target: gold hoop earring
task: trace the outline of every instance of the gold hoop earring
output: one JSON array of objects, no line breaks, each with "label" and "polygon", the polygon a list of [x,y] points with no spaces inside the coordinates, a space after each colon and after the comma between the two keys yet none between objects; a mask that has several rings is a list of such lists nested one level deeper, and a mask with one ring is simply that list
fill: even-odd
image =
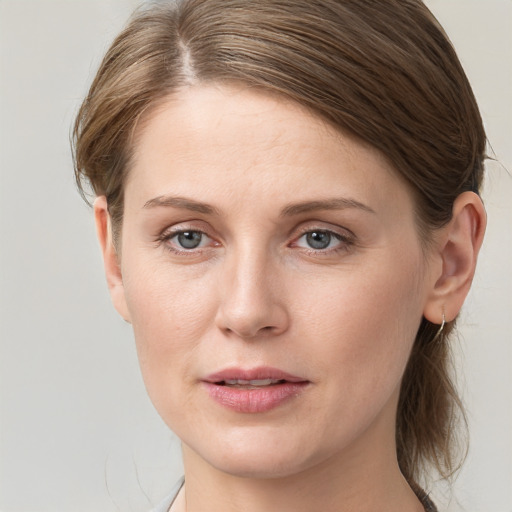
[{"label": "gold hoop earring", "polygon": [[440,337],[443,331],[445,324],[446,323],[444,310],[443,309],[442,316],[442,322],[439,329],[436,334],[432,340],[432,342],[433,342],[437,341]]}]

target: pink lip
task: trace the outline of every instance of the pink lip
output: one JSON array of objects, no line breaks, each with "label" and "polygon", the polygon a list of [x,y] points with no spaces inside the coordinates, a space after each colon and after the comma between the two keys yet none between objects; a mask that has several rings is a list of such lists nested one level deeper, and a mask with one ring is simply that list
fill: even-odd
[{"label": "pink lip", "polygon": [[[209,376],[202,380],[211,398],[221,405],[238,412],[245,413],[260,413],[268,411],[299,395],[310,382],[306,379],[287,373],[275,368],[265,367],[250,369],[229,368]],[[263,380],[266,379],[279,380],[284,382],[258,388],[233,387],[223,383],[227,380]]]}]

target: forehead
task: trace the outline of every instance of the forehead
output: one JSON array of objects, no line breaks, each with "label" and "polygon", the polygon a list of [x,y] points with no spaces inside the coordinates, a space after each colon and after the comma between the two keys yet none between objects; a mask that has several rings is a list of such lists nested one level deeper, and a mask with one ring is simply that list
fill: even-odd
[{"label": "forehead", "polygon": [[[207,85],[198,85],[182,88],[161,100],[142,117],[137,126],[133,143],[136,156],[151,146],[151,141],[156,142],[155,135],[161,136],[165,134],[175,139],[181,150],[195,152],[199,143],[208,148],[215,146],[220,150],[234,148],[238,151],[249,150],[258,145],[265,150],[277,150],[284,145],[293,143],[300,139],[303,144],[306,138],[312,143],[303,148],[307,150],[313,144],[317,146],[319,141],[336,138],[342,146],[346,138],[322,119],[301,105],[281,95],[239,84],[221,85],[216,83]],[[229,136],[230,144],[226,145],[226,136]]]},{"label": "forehead", "polygon": [[351,195],[357,193],[361,199],[386,200],[386,194],[396,194],[397,188],[407,195],[408,191],[384,156],[374,148],[351,135],[336,129],[303,107],[286,99],[241,86],[221,86],[209,85],[189,87],[173,94],[153,109],[139,124],[134,141],[134,155],[126,186],[127,193],[138,196],[139,204],[148,198],[164,193],[207,194],[211,202],[219,188],[232,190],[234,195],[243,191],[247,199],[252,191],[257,195],[277,193],[297,194],[297,200],[307,200],[316,195],[331,194],[334,190]]}]

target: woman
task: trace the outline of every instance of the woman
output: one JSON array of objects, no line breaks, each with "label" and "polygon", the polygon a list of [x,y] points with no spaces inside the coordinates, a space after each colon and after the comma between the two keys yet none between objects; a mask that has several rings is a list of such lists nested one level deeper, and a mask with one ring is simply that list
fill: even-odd
[{"label": "woman", "polygon": [[76,174],[79,183],[90,182],[95,194],[94,211],[111,297],[118,312],[133,325],[140,363],[148,393],[161,417],[182,440],[186,481],[157,510],[402,511],[436,510],[423,488],[432,469],[447,478],[458,467],[455,422],[461,410],[449,373],[449,335],[470,287],[485,228],[485,213],[479,197],[486,139],[474,96],[454,51],[436,20],[419,0],[354,1],[344,0],[185,0],[140,10],[108,51],[77,118],[75,129]]}]

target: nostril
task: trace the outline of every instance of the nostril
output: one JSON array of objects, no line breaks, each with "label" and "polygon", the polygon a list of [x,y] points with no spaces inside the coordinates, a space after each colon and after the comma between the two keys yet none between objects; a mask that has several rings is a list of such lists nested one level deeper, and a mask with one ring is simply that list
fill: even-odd
[{"label": "nostril", "polygon": [[249,339],[256,337],[265,333],[270,334],[274,332],[276,328],[270,324],[269,326],[265,326],[258,328],[253,329],[247,326],[244,326],[237,329],[230,327],[225,327],[225,332],[228,334],[234,334],[242,338]]}]

